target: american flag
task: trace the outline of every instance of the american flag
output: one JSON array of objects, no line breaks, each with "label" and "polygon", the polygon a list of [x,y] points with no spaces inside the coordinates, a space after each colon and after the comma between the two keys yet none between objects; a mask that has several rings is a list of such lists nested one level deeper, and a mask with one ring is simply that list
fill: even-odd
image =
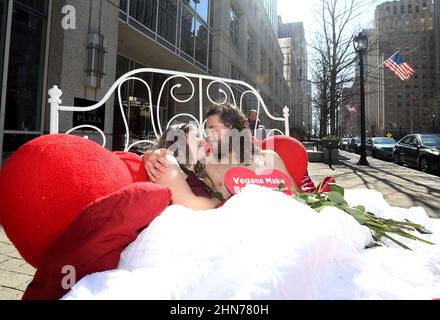
[{"label": "american flag", "polygon": [[388,59],[385,63],[385,66],[389,68],[397,77],[403,81],[407,81],[408,80],[415,74],[415,70],[405,62],[402,56],[398,53],[392,57]]},{"label": "american flag", "polygon": [[356,113],[357,111],[356,107],[354,106],[352,102],[349,102],[346,106],[347,111],[351,113]]}]

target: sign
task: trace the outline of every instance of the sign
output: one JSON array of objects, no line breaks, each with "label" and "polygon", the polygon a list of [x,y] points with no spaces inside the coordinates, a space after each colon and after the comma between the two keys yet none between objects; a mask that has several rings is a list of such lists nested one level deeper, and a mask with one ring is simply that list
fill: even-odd
[{"label": "sign", "polygon": [[281,191],[286,194],[292,195],[291,189],[293,188],[293,185],[289,178],[286,174],[279,170],[266,170],[259,174],[250,169],[241,167],[237,167],[229,170],[225,175],[225,185],[229,192],[233,195],[240,193],[247,185],[257,185],[277,191]]},{"label": "sign", "polygon": [[387,136],[388,138],[392,138],[393,137],[392,133],[388,133]]},{"label": "sign", "polygon": [[[95,126],[104,131],[105,117],[105,103],[104,105],[95,110],[86,112],[74,112],[73,119],[73,127],[84,125],[88,125]],[[87,107],[95,104],[98,102],[79,98],[74,98],[74,105],[77,107]]]}]

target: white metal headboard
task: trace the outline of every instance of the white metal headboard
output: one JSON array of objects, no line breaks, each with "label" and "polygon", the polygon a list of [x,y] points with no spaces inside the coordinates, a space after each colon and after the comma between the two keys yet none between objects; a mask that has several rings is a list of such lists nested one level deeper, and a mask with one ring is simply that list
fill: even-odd
[{"label": "white metal headboard", "polygon": [[[121,95],[121,88],[124,83],[131,80],[139,81],[145,86],[148,93],[148,102],[151,115],[151,122],[154,133],[157,140],[161,136],[164,130],[161,126],[160,111],[160,104],[165,87],[173,79],[176,83],[170,90],[170,94],[174,101],[181,103],[186,103],[192,100],[197,92],[195,84],[198,85],[198,89],[199,113],[198,118],[192,114],[183,113],[175,115],[168,123],[166,130],[178,117],[184,117],[189,118],[196,122],[203,133],[205,123],[203,102],[206,94],[207,99],[213,104],[219,105],[228,101],[229,97],[228,92],[232,99],[231,103],[242,110],[243,106],[243,98],[247,95],[253,95],[257,100],[258,105],[257,110],[257,116],[259,119],[261,108],[262,107],[268,117],[275,121],[284,122],[285,132],[275,129],[269,131],[268,136],[276,132],[289,136],[289,108],[286,106],[283,110],[283,118],[273,116],[268,110],[262,98],[257,90],[246,82],[224,78],[166,70],[150,68],[142,68],[127,73],[118,79],[99,102],[94,105],[87,107],[61,106],[61,102],[62,91],[56,86],[49,90],[50,118],[50,133],[55,134],[59,133],[59,119],[60,111],[81,112],[85,112],[95,110],[104,105],[117,89],[117,96],[126,132],[125,151],[131,150],[134,146],[145,143],[153,144],[156,142],[149,140],[137,141],[129,146],[130,136],[130,132],[126,116],[123,107],[123,103]],[[151,73],[168,75],[161,88],[155,110],[153,106],[152,91],[150,85],[144,80],[136,76],[142,73]],[[191,88],[190,97],[183,100],[176,97],[175,90],[182,87],[182,81],[187,81]],[[69,134],[77,130],[88,128],[95,130],[101,134],[103,138],[103,145],[105,148],[106,142],[104,131],[94,126],[88,125],[83,125],[71,129],[65,133]],[[218,93],[222,95],[224,101],[214,101],[211,96],[210,89],[215,84],[226,87],[226,91],[219,87]],[[238,101],[230,85],[237,85],[246,88],[242,93]],[[206,90],[203,89],[205,84]]]}]

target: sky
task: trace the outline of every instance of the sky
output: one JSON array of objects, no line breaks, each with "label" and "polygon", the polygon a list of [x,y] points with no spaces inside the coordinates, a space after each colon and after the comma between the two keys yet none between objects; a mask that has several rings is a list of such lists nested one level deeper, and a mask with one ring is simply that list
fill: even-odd
[{"label": "sky", "polygon": [[[305,27],[307,40],[309,41],[312,36],[313,38],[313,33],[320,29],[315,17],[319,12],[321,0],[278,0],[278,13],[282,16],[283,22],[292,22],[303,21]],[[376,6],[381,3],[386,2],[385,0],[371,0],[371,4],[366,8],[365,13],[359,18],[359,24],[365,27],[373,27],[374,15],[374,11]]]}]

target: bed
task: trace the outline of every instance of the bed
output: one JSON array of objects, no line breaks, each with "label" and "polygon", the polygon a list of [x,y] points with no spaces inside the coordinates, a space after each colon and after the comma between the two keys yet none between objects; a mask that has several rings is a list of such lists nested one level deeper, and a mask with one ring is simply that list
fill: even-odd
[{"label": "bed", "polygon": [[[369,229],[361,225],[351,216],[336,208],[327,208],[319,213],[290,196],[251,184],[220,208],[201,212],[170,204],[170,191],[142,180],[146,173],[135,181],[107,194],[82,208],[56,237],[38,262],[38,268],[35,278],[26,291],[23,299],[134,299],[169,300],[213,299],[217,300],[326,299],[433,299],[440,296],[440,251],[438,246],[403,239],[399,239],[414,251],[404,250],[389,241],[384,247],[365,249],[375,242]],[[120,87],[127,81],[139,81],[144,84],[150,98],[149,106],[155,137],[159,136],[165,128],[179,118],[193,121],[204,131],[205,102],[213,104],[230,100],[241,109],[246,95],[254,96],[258,113],[263,110],[267,117],[282,124],[284,130],[272,129],[269,135],[289,135],[289,108],[284,108],[282,117],[272,116],[257,89],[241,81],[155,69],[139,69],[122,76],[99,103],[87,108],[62,106],[60,89],[54,87],[49,91],[51,110],[51,136],[64,141],[52,154],[55,158],[67,144],[82,145],[85,141],[58,135],[60,112],[89,111],[100,107],[115,94],[120,106],[126,130],[125,148],[122,157],[139,170],[139,159],[127,152],[137,145],[154,141],[138,141],[131,143],[127,121],[124,115]],[[422,208],[403,209],[391,207],[379,192],[372,190],[346,190],[345,199],[352,207],[361,205],[380,217],[403,221],[407,219],[426,226],[432,233],[425,238],[440,244],[440,222],[430,218]],[[169,94],[179,104],[195,99],[198,103],[198,114],[178,114],[162,127],[159,109],[154,110],[151,100],[151,88],[138,75],[145,72],[155,72],[167,75],[175,82]],[[183,81],[191,89],[189,96],[183,100],[174,93],[183,86]],[[293,160],[289,148],[284,145],[279,150],[287,166]],[[289,146],[298,150],[298,155],[307,155],[295,142]],[[235,95],[237,85],[245,87],[239,97]],[[100,152],[95,145],[87,144],[86,148],[93,148],[92,155]],[[222,101],[214,99],[212,89],[222,97]],[[86,127],[100,132],[106,145],[105,134],[97,128]],[[87,128],[77,127],[66,132],[69,133]],[[46,139],[41,141],[40,149],[44,148]],[[10,192],[5,201],[15,196]],[[61,201],[69,201],[67,195]]]}]

